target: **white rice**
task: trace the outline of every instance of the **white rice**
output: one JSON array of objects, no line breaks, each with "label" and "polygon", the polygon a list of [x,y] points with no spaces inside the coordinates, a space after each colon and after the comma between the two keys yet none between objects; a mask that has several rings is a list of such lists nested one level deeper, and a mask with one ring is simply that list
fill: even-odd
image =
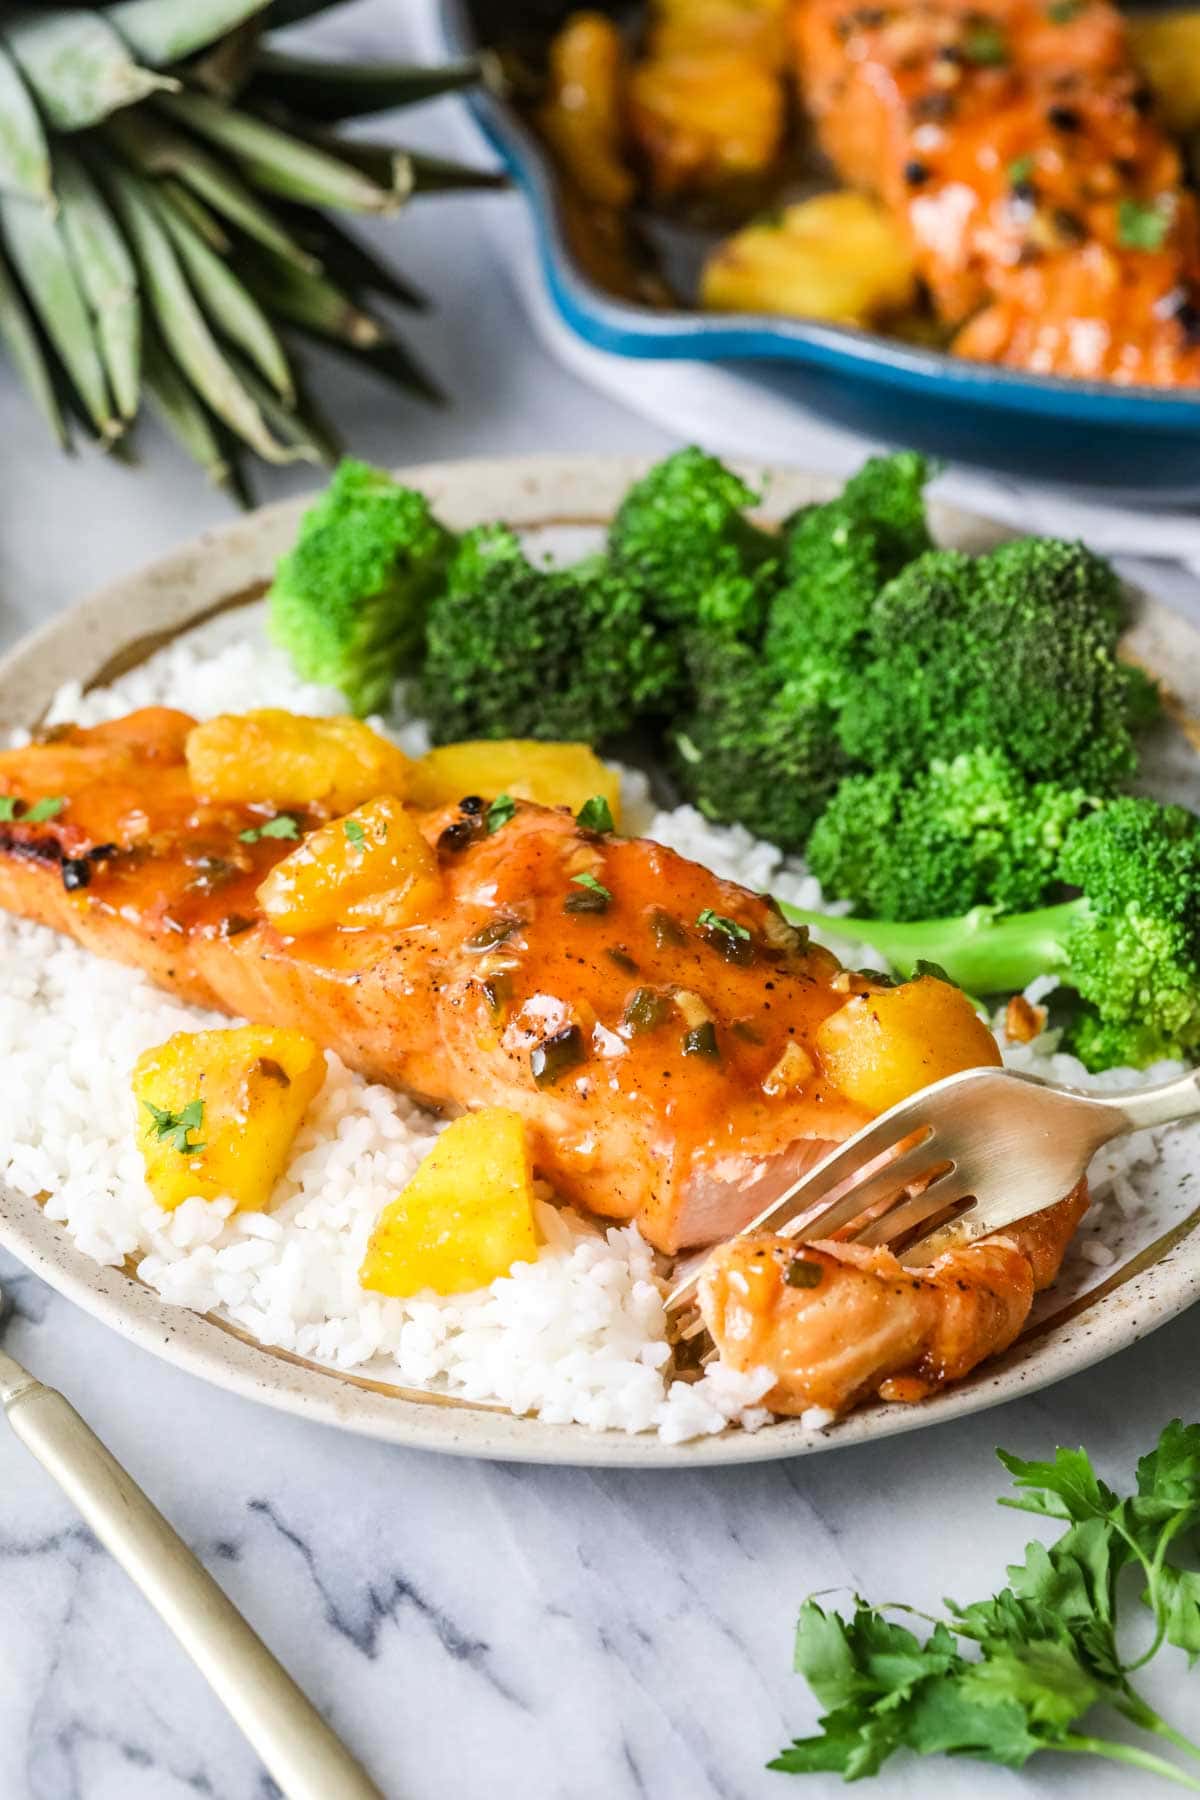
[{"label": "white rice", "polygon": [[[766,1370],[740,1375],[716,1362],[698,1382],[675,1378],[667,1345],[659,1261],[634,1227],[601,1230],[573,1212],[538,1201],[538,1224],[544,1241],[537,1259],[473,1295],[393,1300],[363,1291],[357,1273],[379,1211],[402,1189],[438,1134],[438,1122],[390,1089],[365,1082],[329,1053],[327,1083],[306,1120],[269,1212],[234,1213],[231,1201],[188,1200],[171,1214],[158,1209],[147,1189],[136,1139],[130,1073],[137,1054],[177,1031],[228,1022],[167,998],[136,971],[105,962],[35,925],[0,914],[0,1178],[44,1207],[85,1254],[104,1264],[137,1263],[141,1277],[169,1302],[222,1315],[260,1341],[344,1370],[354,1369],[595,1430],[655,1431],[668,1443],[765,1421]],[[146,704],[174,704],[198,716],[271,704],[313,713],[341,710],[338,694],[297,681],[282,655],[263,641],[257,615],[241,614],[179,641],[103,691],[61,690],[48,717],[92,724]],[[629,773],[627,821],[728,877],[813,909],[821,906],[820,888],[802,867],[739,828],[715,828],[690,806],[650,815],[644,777]],[[1090,1076],[1046,1034],[1031,1046],[1004,1046],[1007,1062],[1080,1085],[1103,1087],[1161,1078],[1167,1070]],[[1130,1175],[1157,1152],[1145,1133],[1106,1151],[1096,1171],[1098,1187],[1126,1215],[1143,1205]],[[1093,1236],[1083,1252],[1097,1268],[1113,1258],[1108,1246]],[[419,721],[394,732],[414,752],[424,745]],[[830,1416],[813,1408],[808,1424],[826,1424]]]}]

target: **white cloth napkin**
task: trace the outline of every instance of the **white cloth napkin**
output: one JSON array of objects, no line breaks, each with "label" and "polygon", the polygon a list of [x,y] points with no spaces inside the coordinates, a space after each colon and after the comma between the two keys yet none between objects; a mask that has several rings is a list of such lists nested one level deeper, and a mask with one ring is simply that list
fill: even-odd
[{"label": "white cloth napkin", "polygon": [[[550,299],[540,272],[531,218],[522,196],[493,196],[483,214],[498,260],[504,265],[545,348],[583,380],[673,433],[682,442],[698,442],[718,454],[820,470],[835,475],[849,474],[875,446],[862,437],[827,422],[792,398],[767,366],[753,369],[703,362],[627,358],[592,347],[564,323]],[[1110,494],[1070,494],[953,465],[937,481],[938,497],[1029,532],[1084,538],[1095,550],[1112,556],[1178,563],[1192,575],[1200,575],[1200,508],[1118,504]],[[463,104],[459,104],[451,128],[464,155],[492,158],[492,151]],[[417,0],[423,10],[418,35],[431,57],[440,53],[435,0]],[[1187,593],[1170,598],[1193,612],[1198,599]]]}]

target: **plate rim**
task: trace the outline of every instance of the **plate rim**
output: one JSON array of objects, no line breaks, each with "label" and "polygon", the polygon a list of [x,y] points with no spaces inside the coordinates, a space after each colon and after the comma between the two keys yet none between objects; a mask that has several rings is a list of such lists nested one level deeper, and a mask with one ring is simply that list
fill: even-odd
[{"label": "plate rim", "polygon": [[[223,1322],[167,1303],[126,1269],[95,1263],[36,1204],[0,1182],[0,1243],[72,1301],[138,1346],[242,1398],[399,1446],[504,1461],[601,1467],[664,1468],[735,1465],[816,1453],[930,1427],[1038,1390],[1095,1364],[1165,1323],[1200,1298],[1200,1206],[1147,1248],[1158,1252],[1144,1268],[1141,1253],[1059,1317],[1033,1328],[1004,1356],[916,1407],[874,1405],[821,1429],[783,1419],[751,1434],[735,1428],[673,1446],[650,1434],[598,1433],[576,1423],[554,1424],[451,1396],[431,1395],[333,1369],[257,1343]],[[0,659],[0,723],[22,724],[65,679],[85,679],[125,644],[176,632],[220,601],[244,592],[268,574],[312,494],[266,506],[207,532],[82,599],[22,639]],[[653,458],[544,455],[423,464],[396,471],[400,478],[426,491],[454,523],[501,515],[524,527],[602,522],[621,492]],[[734,466],[769,490],[764,516],[782,515],[806,499],[837,491],[838,481],[813,471],[769,469],[739,461]],[[1200,629],[1143,595],[1131,642],[1152,662],[1155,648],[1180,635],[1193,640],[1197,691],[1182,698],[1200,711]],[[937,533],[978,548],[1012,534],[980,515],[933,502],[931,510]],[[144,627],[131,641],[130,614]]]}]

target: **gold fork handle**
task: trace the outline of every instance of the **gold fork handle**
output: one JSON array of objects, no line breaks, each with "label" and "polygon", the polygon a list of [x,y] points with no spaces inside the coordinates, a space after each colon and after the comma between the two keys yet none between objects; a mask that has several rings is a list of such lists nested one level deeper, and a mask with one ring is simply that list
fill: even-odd
[{"label": "gold fork handle", "polygon": [[69,1496],[98,1537],[136,1583],[204,1675],[289,1800],[384,1800],[378,1789],[202,1565],[61,1393],[40,1384],[12,1359],[0,1351],[0,1400],[16,1433]]}]

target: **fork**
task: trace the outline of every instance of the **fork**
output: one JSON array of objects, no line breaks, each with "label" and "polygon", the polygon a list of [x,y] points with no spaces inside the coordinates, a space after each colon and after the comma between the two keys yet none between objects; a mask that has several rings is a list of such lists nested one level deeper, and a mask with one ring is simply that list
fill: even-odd
[{"label": "fork", "polygon": [[[0,1349],[0,1407],[20,1439],[68,1495],[98,1537],[159,1613],[249,1740],[286,1800],[384,1800],[380,1791],[196,1557],[61,1393],[40,1383],[12,1357]],[[0,1289],[0,1327],[6,1310]]]},{"label": "fork", "polygon": [[[880,1115],[792,1184],[734,1236],[769,1230],[804,1242],[840,1235],[841,1241],[892,1246],[903,1265],[924,1265],[946,1250],[997,1232],[1059,1202],[1079,1183],[1098,1148],[1118,1135],[1200,1115],[1200,1069],[1162,1084],[1114,1093],[1083,1092],[1010,1070],[987,1067],[959,1072],[936,1082]],[[700,1269],[695,1266],[667,1297],[666,1308],[671,1315],[692,1303]],[[703,1328],[698,1319],[679,1335],[688,1339]]]}]

